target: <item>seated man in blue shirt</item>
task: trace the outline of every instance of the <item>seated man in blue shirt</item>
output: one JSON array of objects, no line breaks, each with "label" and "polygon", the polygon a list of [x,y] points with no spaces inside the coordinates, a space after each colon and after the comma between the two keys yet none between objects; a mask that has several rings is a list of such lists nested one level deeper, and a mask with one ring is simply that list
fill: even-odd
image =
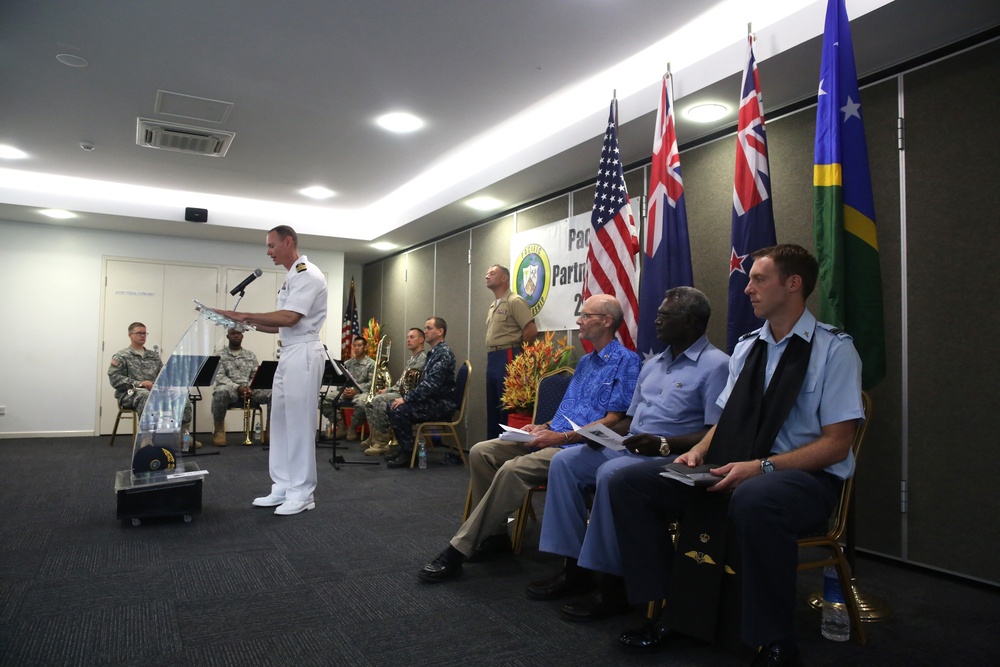
[{"label": "seated man in blue shirt", "polygon": [[[798,245],[781,245],[756,251],[746,290],[756,316],[767,321],[762,328],[740,338],[730,362],[728,382],[717,403],[724,409],[718,422],[698,444],[675,460],[691,467],[706,463],[719,481],[703,490],[661,477],[659,467],[641,463],[621,471],[608,485],[628,596],[633,603],[669,598],[668,607],[643,628],[626,632],[618,638],[624,647],[643,652],[662,647],[674,637],[671,625],[691,623],[692,595],[701,608],[719,599],[727,546],[738,548],[741,576],[741,639],[750,647],[761,647],[753,665],[798,665],[794,628],[799,534],[829,519],[842,481],[854,473],[852,446],[859,420],[864,418],[861,391],[861,361],[848,335],[816,320],[804,304],[815,285],[819,268],[814,257]],[[698,551],[705,557],[687,564],[682,547],[676,564],[671,540],[663,526],[680,517],[682,545],[688,535],[700,540]],[[727,515],[736,543],[727,545]],[[682,567],[695,569],[672,577],[673,569]],[[695,526],[694,514],[700,515],[702,526]]]},{"label": "seated man in blue shirt", "polygon": [[[623,575],[607,491],[608,479],[620,469],[651,459],[666,463],[698,443],[723,411],[715,403],[726,384],[729,357],[710,343],[705,334],[712,310],[707,296],[693,287],[677,287],[666,292],[655,321],[657,338],[668,345],[665,350],[644,362],[627,416],[612,429],[625,436],[626,450],[612,450],[597,444],[563,450],[554,456],[549,473],[539,550],[566,556],[565,568],[556,577],[528,585],[527,597],[544,601],[592,589],[591,570],[603,573],[596,595],[562,606],[563,613],[572,620],[591,620],[626,610]],[[588,523],[586,499],[593,492],[594,500]]]},{"label": "seated man in blue shirt", "polygon": [[470,451],[470,505],[473,509],[446,549],[417,574],[422,580],[434,582],[450,580],[462,574],[462,563],[473,555],[478,561],[503,551],[510,551],[510,542],[506,531],[507,517],[520,506],[527,491],[546,480],[550,462],[560,448],[583,443],[583,438],[573,432],[570,421],[578,425],[600,423],[611,427],[623,418],[631,400],[641,363],[638,355],[622,346],[614,336],[625,316],[616,297],[601,294],[590,297],[584,303],[577,323],[581,340],[590,341],[594,349],[579,361],[573,378],[554,418],[547,424],[529,425],[524,429],[536,437],[527,444],[497,439],[477,443]]}]

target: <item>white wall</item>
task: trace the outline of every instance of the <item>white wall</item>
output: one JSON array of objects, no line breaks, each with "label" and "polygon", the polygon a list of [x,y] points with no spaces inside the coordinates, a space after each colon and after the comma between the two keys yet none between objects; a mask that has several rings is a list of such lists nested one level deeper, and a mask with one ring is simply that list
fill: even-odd
[{"label": "white wall", "polygon": [[[0,309],[5,323],[0,329],[0,404],[6,407],[6,416],[0,416],[0,437],[96,434],[95,407],[98,401],[98,382],[106,379],[103,368],[99,369],[99,338],[103,259],[108,256],[227,266],[268,267],[271,261],[266,257],[263,236],[259,245],[210,241],[191,241],[178,238],[69,228],[43,224],[25,224],[0,221]],[[339,350],[344,286],[344,256],[341,252],[317,251],[304,246],[299,250],[329,276],[327,341],[332,350]]]}]

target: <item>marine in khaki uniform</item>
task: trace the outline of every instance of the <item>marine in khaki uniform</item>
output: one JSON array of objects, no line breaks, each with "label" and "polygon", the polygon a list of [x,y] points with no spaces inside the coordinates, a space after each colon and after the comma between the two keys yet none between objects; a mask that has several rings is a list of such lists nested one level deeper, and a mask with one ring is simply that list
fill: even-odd
[{"label": "marine in khaki uniform", "polygon": [[488,311],[486,331],[487,361],[486,382],[487,438],[492,439],[500,436],[500,423],[507,423],[507,413],[500,407],[507,364],[522,351],[522,343],[531,343],[535,338],[538,331],[526,300],[510,290],[510,271],[505,267],[493,264],[486,273],[486,287],[494,293],[494,300]]}]

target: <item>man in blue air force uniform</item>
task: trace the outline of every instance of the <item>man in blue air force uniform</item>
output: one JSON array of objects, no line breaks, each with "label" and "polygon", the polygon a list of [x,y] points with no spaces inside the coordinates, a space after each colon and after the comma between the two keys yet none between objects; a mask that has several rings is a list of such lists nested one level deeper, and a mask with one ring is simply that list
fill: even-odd
[{"label": "man in blue air force uniform", "polygon": [[[849,336],[815,320],[804,304],[815,285],[819,268],[814,257],[797,245],[781,245],[756,251],[746,292],[764,327],[740,339],[731,360],[727,385],[717,402],[724,409],[718,424],[692,449],[675,462],[689,465],[710,464],[718,482],[704,490],[661,477],[658,466],[643,463],[624,470],[610,481],[609,491],[629,599],[635,603],[667,598],[667,607],[650,624],[619,636],[622,646],[643,651],[665,646],[696,608],[716,604],[726,563],[727,514],[734,539],[742,585],[741,638],[750,647],[760,647],[754,665],[786,665],[799,663],[793,628],[797,575],[798,535],[828,520],[842,482],[854,473],[854,461],[851,449],[859,421],[864,418],[861,391],[861,362]],[[681,541],[676,558],[665,524],[681,518]],[[684,540],[698,540],[697,552],[711,558],[688,558]]]}]

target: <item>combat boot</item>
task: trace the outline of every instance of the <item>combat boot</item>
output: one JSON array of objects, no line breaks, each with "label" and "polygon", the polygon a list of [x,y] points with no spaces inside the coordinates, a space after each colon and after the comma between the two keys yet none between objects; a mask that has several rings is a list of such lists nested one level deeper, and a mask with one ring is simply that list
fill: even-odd
[{"label": "combat boot", "polygon": [[220,447],[227,446],[225,426],[224,422],[217,422],[214,424],[213,443],[214,445]]},{"label": "combat boot", "polygon": [[372,445],[365,450],[365,455],[370,456],[381,456],[388,452],[390,439],[388,433],[373,433],[372,437],[369,440],[373,441]]}]

